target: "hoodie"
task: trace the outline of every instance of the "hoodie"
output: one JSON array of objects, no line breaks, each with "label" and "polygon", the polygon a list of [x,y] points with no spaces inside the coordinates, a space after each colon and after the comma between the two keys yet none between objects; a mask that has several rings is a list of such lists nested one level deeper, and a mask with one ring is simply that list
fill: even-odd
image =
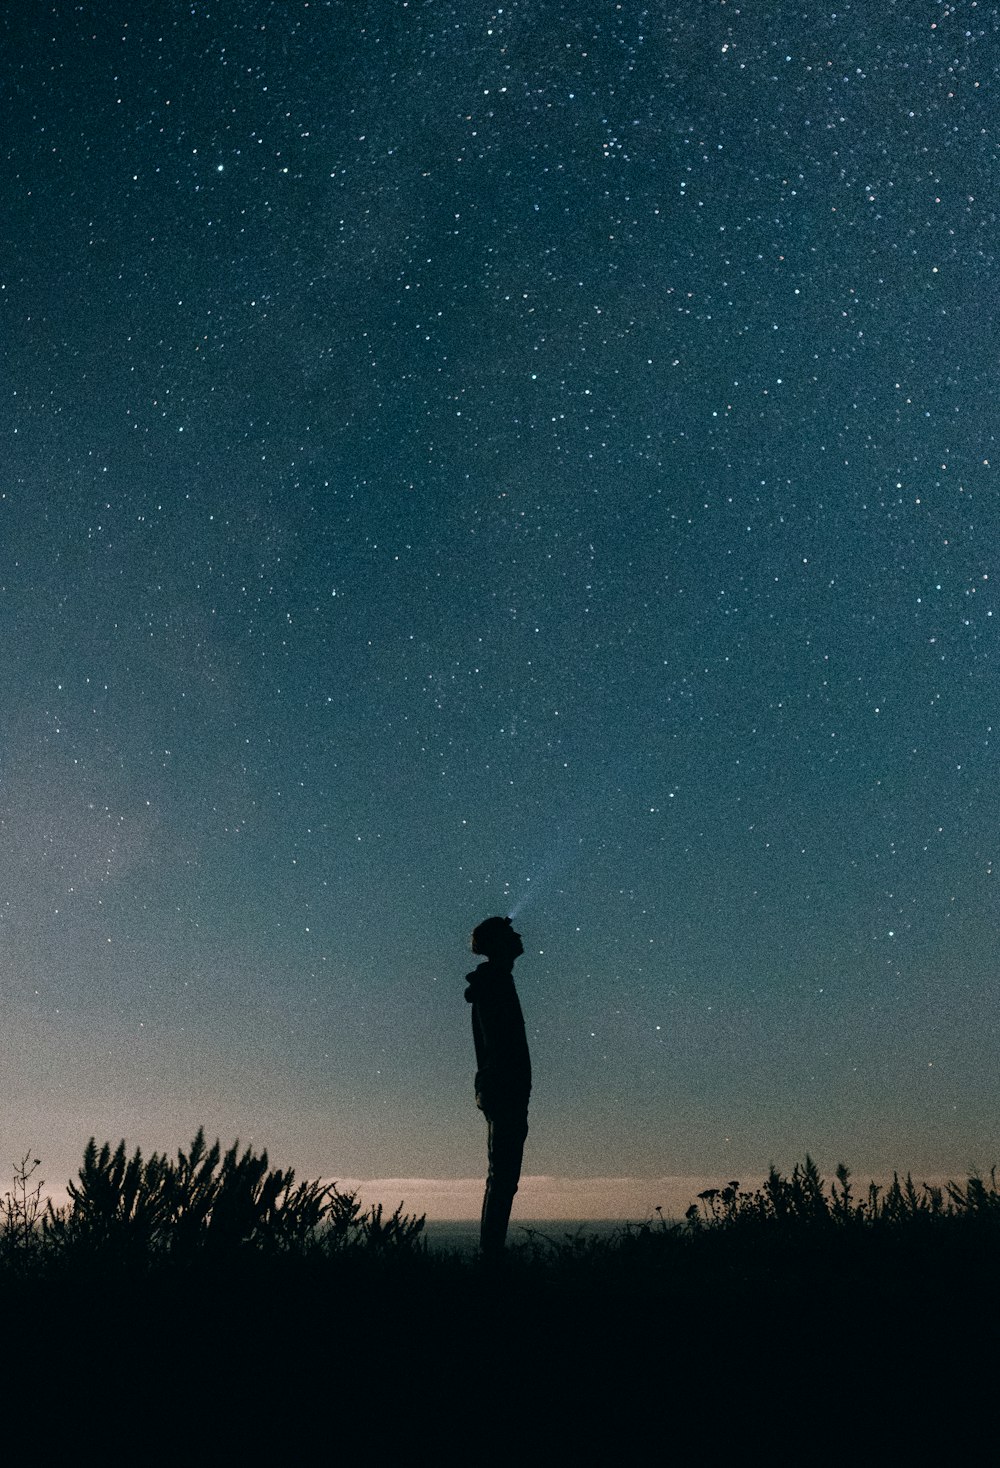
[{"label": "hoodie", "polygon": [[472,1005],[472,1024],[477,1066],[475,1086],[477,1104],[484,1112],[499,1109],[527,1107],[531,1086],[531,1067],[523,1016],[511,971],[487,962],[467,975],[466,1001]]}]

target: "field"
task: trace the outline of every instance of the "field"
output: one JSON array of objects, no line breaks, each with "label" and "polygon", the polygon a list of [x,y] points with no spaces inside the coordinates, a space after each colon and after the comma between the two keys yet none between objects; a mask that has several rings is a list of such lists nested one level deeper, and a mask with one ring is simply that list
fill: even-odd
[{"label": "field", "polygon": [[16,1434],[40,1449],[57,1411],[68,1456],[84,1443],[98,1446],[107,1460],[208,1462],[251,1450],[299,1463],[322,1458],[435,1462],[471,1454],[476,1461],[583,1462],[694,1454],[709,1463],[762,1455],[780,1462],[927,1461],[940,1449],[948,1458],[992,1456],[1000,1274],[1000,1193],[995,1177],[969,1179],[936,1193],[905,1180],[854,1198],[846,1168],[828,1184],[809,1161],[751,1194],[729,1186],[703,1194],[680,1225],[654,1220],[611,1237],[584,1239],[550,1230],[512,1248],[502,1271],[485,1272],[475,1259],[426,1249],[420,1219],[361,1208],[355,1198],[270,1168],[266,1156],[209,1148],[201,1136],[174,1160],[90,1147],[64,1210],[42,1209],[28,1158],[4,1203],[0,1264],[10,1448]]}]

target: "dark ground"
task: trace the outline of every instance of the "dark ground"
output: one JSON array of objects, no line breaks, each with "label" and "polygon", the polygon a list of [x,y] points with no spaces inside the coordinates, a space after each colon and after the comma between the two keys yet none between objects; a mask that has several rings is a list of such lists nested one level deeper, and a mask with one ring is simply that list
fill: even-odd
[{"label": "dark ground", "polygon": [[990,1453],[996,1382],[1000,1269],[993,1245],[970,1228],[922,1237],[732,1240],[716,1235],[674,1246],[649,1236],[629,1249],[514,1254],[502,1276],[490,1277],[468,1262],[439,1257],[266,1259],[253,1256],[129,1271],[106,1261],[6,1283],[3,1300],[11,1431],[35,1425],[46,1441],[54,1412],[64,1424],[66,1450],[89,1443],[106,1462],[213,1461],[250,1452],[292,1462],[370,1459],[583,1462],[695,1454],[702,1462],[729,1462],[749,1452],[782,1462],[923,1461],[940,1445],[947,1460]]}]

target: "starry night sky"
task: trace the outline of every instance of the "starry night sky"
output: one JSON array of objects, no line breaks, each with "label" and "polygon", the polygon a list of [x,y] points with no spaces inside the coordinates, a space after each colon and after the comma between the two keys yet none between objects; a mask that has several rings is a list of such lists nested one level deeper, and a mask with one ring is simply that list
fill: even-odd
[{"label": "starry night sky", "polygon": [[5,13],[0,552],[1,1167],[32,1147],[55,1182],[71,1175],[88,1135],[174,1150],[202,1123],[310,1176],[463,1178],[485,1166],[464,984],[472,923],[513,909],[527,949],[516,970],[536,1068],[526,1172],[578,1178],[697,1173],[727,1179],[800,1160],[955,1173],[996,1161],[998,749],[997,120],[998,7],[986,3],[778,4],[430,0],[20,5]]}]

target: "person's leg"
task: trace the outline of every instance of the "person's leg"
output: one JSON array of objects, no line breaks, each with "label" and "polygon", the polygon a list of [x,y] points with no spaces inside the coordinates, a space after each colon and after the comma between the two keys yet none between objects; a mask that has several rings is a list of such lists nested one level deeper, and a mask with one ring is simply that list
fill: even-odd
[{"label": "person's leg", "polygon": [[488,1171],[481,1218],[481,1248],[484,1257],[498,1257],[504,1249],[512,1203],[518,1188],[524,1145],[528,1130],[526,1113],[522,1111],[496,1112],[487,1116],[488,1128]]}]

